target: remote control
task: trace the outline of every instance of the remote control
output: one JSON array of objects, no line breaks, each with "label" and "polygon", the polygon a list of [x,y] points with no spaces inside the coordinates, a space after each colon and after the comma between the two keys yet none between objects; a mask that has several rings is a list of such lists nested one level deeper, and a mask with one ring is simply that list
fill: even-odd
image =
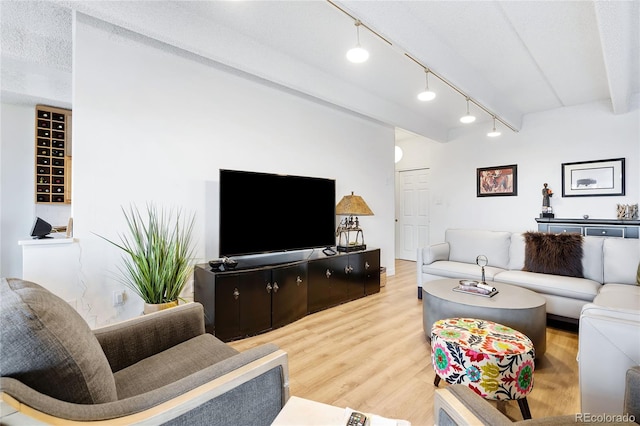
[{"label": "remote control", "polygon": [[357,412],[352,412],[346,426],[365,426],[365,425],[367,418],[364,414]]}]

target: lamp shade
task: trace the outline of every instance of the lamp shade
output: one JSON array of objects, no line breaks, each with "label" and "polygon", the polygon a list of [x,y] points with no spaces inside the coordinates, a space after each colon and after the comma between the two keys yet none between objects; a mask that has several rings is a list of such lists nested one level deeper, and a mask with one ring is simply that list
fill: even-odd
[{"label": "lamp shade", "polygon": [[362,197],[354,195],[353,191],[350,195],[344,196],[336,206],[336,215],[350,215],[361,216],[374,215],[374,214],[366,203]]}]

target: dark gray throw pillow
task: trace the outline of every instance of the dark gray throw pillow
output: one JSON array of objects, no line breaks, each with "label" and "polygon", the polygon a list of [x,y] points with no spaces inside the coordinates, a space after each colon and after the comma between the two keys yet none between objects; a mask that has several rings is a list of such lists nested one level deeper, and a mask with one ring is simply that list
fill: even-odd
[{"label": "dark gray throw pillow", "polygon": [[37,391],[63,401],[83,404],[102,403],[116,401],[117,396],[114,378],[105,355],[98,341],[83,318],[67,303],[39,285],[18,279],[2,279],[0,286],[0,318],[1,330],[0,353],[0,376],[14,378]]}]

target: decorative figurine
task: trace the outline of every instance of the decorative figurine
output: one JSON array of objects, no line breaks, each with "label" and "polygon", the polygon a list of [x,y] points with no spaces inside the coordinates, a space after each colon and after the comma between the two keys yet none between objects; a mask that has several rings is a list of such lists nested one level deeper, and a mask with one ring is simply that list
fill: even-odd
[{"label": "decorative figurine", "polygon": [[550,198],[552,197],[553,193],[551,189],[549,188],[547,183],[544,183],[544,187],[542,190],[543,201],[542,202],[542,211],[543,213],[552,212],[552,209],[550,205]]}]

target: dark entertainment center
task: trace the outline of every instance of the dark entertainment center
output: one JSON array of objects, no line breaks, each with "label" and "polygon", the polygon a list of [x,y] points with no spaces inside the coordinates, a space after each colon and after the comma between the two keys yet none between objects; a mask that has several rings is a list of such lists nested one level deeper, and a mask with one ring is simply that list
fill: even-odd
[{"label": "dark entertainment center", "polygon": [[197,265],[194,272],[194,299],[204,306],[206,331],[225,341],[247,337],[289,324],[309,314],[380,291],[380,249],[375,249],[336,254],[336,205],[335,180],[327,178],[220,169],[219,210],[219,253],[222,257],[205,264]]},{"label": "dark entertainment center", "polygon": [[226,271],[214,270],[207,264],[196,265],[194,276],[194,299],[204,306],[206,331],[226,342],[262,333],[291,323],[309,314],[372,294],[380,292],[380,249],[371,249],[358,252],[342,253],[332,256],[326,256],[319,250],[294,253],[278,253],[264,257],[239,259],[235,269]]}]

